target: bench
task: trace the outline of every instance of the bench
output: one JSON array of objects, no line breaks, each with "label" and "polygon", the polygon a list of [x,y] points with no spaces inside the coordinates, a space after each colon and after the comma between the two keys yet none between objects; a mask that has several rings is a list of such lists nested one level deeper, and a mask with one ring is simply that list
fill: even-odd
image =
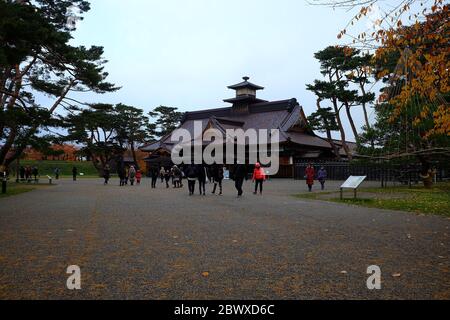
[{"label": "bench", "polygon": [[[16,183],[25,183],[32,184],[30,183],[39,184],[40,180],[40,178],[33,179],[29,178],[31,179],[18,179],[17,178]],[[53,177],[47,175],[48,183],[52,185]]]}]

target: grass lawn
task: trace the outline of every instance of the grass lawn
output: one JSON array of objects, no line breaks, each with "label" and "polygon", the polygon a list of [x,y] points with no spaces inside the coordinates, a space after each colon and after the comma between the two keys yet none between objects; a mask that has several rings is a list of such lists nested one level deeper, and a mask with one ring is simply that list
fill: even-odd
[{"label": "grass lawn", "polygon": [[[85,177],[98,177],[98,173],[94,166],[93,166],[92,162],[83,162],[61,161],[27,161],[23,160],[19,162],[21,166],[35,166],[38,168],[40,176],[43,177],[48,176],[46,175],[54,176],[54,172],[55,168],[60,168],[60,175],[70,177],[72,176],[72,170],[74,166],[78,168],[78,173],[84,173]],[[11,170],[15,169],[15,163],[11,165]]]},{"label": "grass lawn", "polygon": [[426,189],[421,186],[416,186],[412,188],[404,187],[374,188],[358,189],[358,198],[353,200],[353,192],[345,192],[346,199],[340,201],[340,195],[339,191],[331,192],[325,192],[302,194],[296,195],[296,197],[306,199],[321,200],[377,208],[412,212],[422,214],[432,214],[450,217],[450,183],[441,183],[436,185],[433,189]]},{"label": "grass lawn", "polygon": [[0,199],[3,198],[20,194],[24,193],[29,192],[38,188],[41,188],[50,187],[50,185],[41,183],[39,184],[32,184],[20,183],[20,184],[13,182],[9,182],[7,185],[7,192],[6,194],[2,194],[0,188]]}]

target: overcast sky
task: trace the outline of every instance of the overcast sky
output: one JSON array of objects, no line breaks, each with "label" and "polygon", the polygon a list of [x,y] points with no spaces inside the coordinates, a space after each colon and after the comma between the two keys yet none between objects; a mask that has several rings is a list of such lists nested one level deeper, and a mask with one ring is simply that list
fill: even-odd
[{"label": "overcast sky", "polygon": [[266,88],[258,96],[267,100],[297,98],[308,115],[316,109],[314,95],[305,90],[305,85],[321,77],[318,64],[312,55],[329,45],[338,44],[337,35],[350,19],[352,12],[308,5],[304,0],[163,0],[91,0],[92,10],[85,15],[85,20],[78,24],[78,29],[74,34],[74,44],[105,46],[105,58],[109,60],[106,69],[110,74],[109,80],[123,87],[117,93],[102,95],[83,94],[82,100],[88,102],[98,102],[123,103],[140,107],[148,111],[160,105],[174,106],[183,111],[222,107],[228,105],[221,100],[234,96],[234,92],[227,89],[228,85],[240,82],[243,75],[251,77],[251,81]]}]

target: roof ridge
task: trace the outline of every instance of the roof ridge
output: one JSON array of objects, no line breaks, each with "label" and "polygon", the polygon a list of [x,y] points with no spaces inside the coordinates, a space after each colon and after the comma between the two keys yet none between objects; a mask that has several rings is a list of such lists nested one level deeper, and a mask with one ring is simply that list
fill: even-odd
[{"label": "roof ridge", "polygon": [[[285,128],[284,127],[287,123],[294,115],[293,115],[295,107],[293,109],[286,117],[282,122],[280,125],[281,128]],[[302,108],[299,104],[299,108],[301,108],[302,110]]]},{"label": "roof ridge", "polygon": [[188,111],[184,113],[186,114],[193,114],[205,112],[214,111],[222,111],[233,108],[231,107],[223,107],[219,108],[214,108],[198,110],[192,111]]},{"label": "roof ridge", "polygon": [[221,121],[226,122],[238,124],[245,124],[245,121],[237,120],[221,117],[217,117],[213,115],[212,117],[218,121],[220,123]]},{"label": "roof ridge", "polygon": [[[226,131],[225,130],[217,120],[214,116],[211,116],[209,119],[208,124],[212,122],[219,130],[223,134],[225,134]],[[204,129],[207,130],[207,127]]]},{"label": "roof ridge", "polygon": [[261,102],[253,104],[250,106],[260,105],[264,105],[277,104],[285,102],[290,102],[297,101],[297,99],[295,98],[291,98],[289,99],[277,100],[273,101]]}]

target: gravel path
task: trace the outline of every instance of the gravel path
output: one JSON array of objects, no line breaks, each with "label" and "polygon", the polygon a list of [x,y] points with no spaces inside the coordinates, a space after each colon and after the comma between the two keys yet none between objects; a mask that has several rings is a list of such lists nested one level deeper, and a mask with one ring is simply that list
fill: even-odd
[{"label": "gravel path", "polygon": [[[304,182],[277,180],[268,182],[264,197],[251,195],[250,181],[246,183],[246,195],[237,200],[231,182],[225,182],[225,196],[188,197],[187,190],[167,190],[158,185],[158,190],[151,190],[147,179],[141,186],[120,188],[113,179],[111,186],[103,186],[101,180],[85,179],[77,182],[61,181],[59,185],[0,200],[0,299],[277,299],[450,299],[450,220],[442,217],[418,215],[298,199],[290,195],[304,191]],[[66,268],[70,265],[80,265],[82,274],[82,291],[66,290]],[[366,286],[367,268],[372,264],[382,268],[382,290],[369,291]],[[330,188],[336,188],[337,183],[331,183]]]}]

